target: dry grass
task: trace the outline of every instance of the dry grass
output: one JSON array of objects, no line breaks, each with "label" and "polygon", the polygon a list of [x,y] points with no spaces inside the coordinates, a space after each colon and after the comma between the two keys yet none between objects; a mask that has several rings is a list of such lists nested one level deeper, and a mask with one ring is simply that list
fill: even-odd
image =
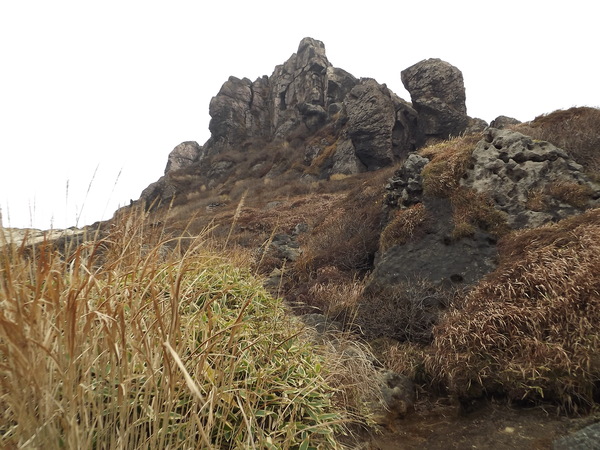
[{"label": "dry grass", "polygon": [[537,117],[531,122],[514,126],[513,129],[536,139],[548,141],[565,150],[578,162],[584,166],[584,170],[597,181],[600,181],[600,109],[587,107],[576,107],[565,110],[560,110]]},{"label": "dry grass", "polygon": [[515,401],[550,401],[569,412],[589,409],[598,397],[600,376],[600,336],[597,325],[600,320],[600,216],[600,210],[596,209],[558,223],[531,230],[517,232],[505,238],[500,244],[501,266],[467,296],[461,308],[454,309],[434,330],[433,356],[427,359],[427,370],[459,397],[469,399],[485,394],[502,394]]},{"label": "dry grass", "polygon": [[202,234],[184,245],[185,238],[169,239],[160,228],[149,226],[142,213],[120,217],[107,237],[76,247],[68,257],[63,257],[49,244],[33,248],[4,246],[0,251],[0,448],[296,448],[337,447],[332,434],[339,429],[342,416],[333,409],[333,392],[326,380],[333,375],[310,345],[298,338],[299,326],[285,315],[281,303],[267,295],[257,279],[252,278],[246,269],[233,267],[237,257],[229,253],[218,256],[204,248]]},{"label": "dry grass", "polygon": [[393,168],[389,168],[367,174],[356,175],[337,182],[347,186],[354,186],[344,195],[340,195],[337,200],[326,208],[320,209],[313,228],[310,233],[302,237],[303,253],[296,265],[296,270],[303,278],[312,278],[319,267],[333,266],[352,274],[362,273],[371,268],[374,255],[377,250],[383,217],[382,202],[385,182],[391,175]]},{"label": "dry grass", "polygon": [[582,185],[575,182],[561,181],[556,181],[558,182],[549,183],[544,190],[547,195],[560,201],[566,203],[579,209],[585,209],[588,205],[594,194],[593,190],[587,185]]},{"label": "dry grass", "polygon": [[416,237],[415,233],[424,232],[425,228],[425,224],[429,217],[427,210],[421,202],[408,208],[397,210],[380,235],[379,250],[384,251],[396,245],[401,245]]},{"label": "dry grass", "polygon": [[421,149],[418,154],[431,160],[422,171],[424,190],[425,194],[437,197],[449,197],[454,190],[459,186],[460,179],[464,176],[467,170],[472,163],[471,158],[472,152],[477,142],[482,138],[482,134],[472,134],[466,136],[455,138]]},{"label": "dry grass", "polygon": [[458,239],[473,235],[477,228],[481,229],[497,237],[501,236],[507,233],[510,229],[507,223],[507,215],[494,207],[494,203],[486,194],[477,192],[470,189],[459,187],[453,191],[450,198],[453,210],[454,229],[452,235],[454,239]]},{"label": "dry grass", "polygon": [[424,344],[430,343],[432,338],[432,328],[438,320],[443,310],[451,304],[454,294],[426,280],[416,279],[385,287],[367,289],[360,300],[355,322],[361,328],[362,332],[367,339],[374,339],[386,337],[402,341]]}]

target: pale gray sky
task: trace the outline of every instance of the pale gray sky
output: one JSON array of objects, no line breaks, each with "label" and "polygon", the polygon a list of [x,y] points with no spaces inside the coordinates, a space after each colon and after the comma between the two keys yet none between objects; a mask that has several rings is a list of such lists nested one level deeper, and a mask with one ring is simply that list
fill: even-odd
[{"label": "pale gray sky", "polygon": [[105,0],[101,2],[85,0],[0,0],[0,201],[4,226],[58,228],[110,218],[117,207],[137,198],[143,189],[162,175],[169,152],[182,141],[195,140],[202,144],[208,139],[208,104],[230,75],[252,79],[271,74],[275,66],[288,59],[304,36],[324,41],[330,62],[358,77],[373,77],[407,100],[411,100],[400,82],[400,71],[425,58],[439,57],[460,68],[465,78],[468,114],[489,121],[502,114],[529,121],[539,114],[573,106],[600,106],[597,18],[597,2],[576,0],[566,1],[505,0],[501,2],[463,1],[313,1],[293,2],[273,1]]}]

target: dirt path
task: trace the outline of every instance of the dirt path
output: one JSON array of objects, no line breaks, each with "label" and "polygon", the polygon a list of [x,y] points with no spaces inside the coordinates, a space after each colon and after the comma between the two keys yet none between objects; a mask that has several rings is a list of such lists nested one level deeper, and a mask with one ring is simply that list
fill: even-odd
[{"label": "dirt path", "polygon": [[416,411],[404,419],[397,421],[382,435],[373,437],[370,441],[365,440],[359,448],[371,450],[412,449],[424,450],[479,449],[491,450],[530,449],[538,450],[551,449],[553,440],[596,421],[598,417],[574,418],[558,417],[553,410],[540,407],[528,409],[514,408],[505,404],[489,403],[471,413],[459,415],[456,407],[440,404],[418,405]]}]

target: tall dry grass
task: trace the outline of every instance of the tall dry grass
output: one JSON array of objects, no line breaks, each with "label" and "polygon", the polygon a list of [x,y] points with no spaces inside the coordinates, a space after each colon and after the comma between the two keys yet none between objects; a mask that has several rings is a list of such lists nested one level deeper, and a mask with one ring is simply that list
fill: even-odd
[{"label": "tall dry grass", "polygon": [[340,430],[341,416],[332,406],[333,389],[327,384],[323,361],[308,343],[299,338],[299,326],[285,315],[281,302],[267,295],[258,281],[245,270],[230,264],[235,258],[206,250],[202,235],[186,240],[169,238],[164,231],[145,222],[143,212],[117,218],[109,234],[74,248],[65,256],[47,242],[35,247],[7,245],[0,247],[0,448],[65,448],[122,449],[145,448],[336,448],[334,433]]},{"label": "tall dry grass", "polygon": [[513,233],[500,242],[500,266],[469,294],[462,305],[452,310],[434,330],[433,353],[426,362],[428,372],[460,398],[469,400],[486,394],[501,394],[514,401],[549,401],[570,412],[590,409],[600,397],[600,272],[600,210],[596,209],[551,225]]}]

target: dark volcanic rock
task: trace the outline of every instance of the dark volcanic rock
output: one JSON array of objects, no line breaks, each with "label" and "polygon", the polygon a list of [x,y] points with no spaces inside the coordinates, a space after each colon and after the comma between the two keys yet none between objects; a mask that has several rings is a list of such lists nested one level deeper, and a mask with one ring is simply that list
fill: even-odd
[{"label": "dark volcanic rock", "polygon": [[595,423],[567,436],[561,438],[554,441],[552,447],[553,450],[598,450],[600,447],[600,423]]},{"label": "dark volcanic rock", "polygon": [[496,118],[490,123],[490,127],[499,129],[503,129],[511,125],[516,125],[521,123],[519,120],[511,117],[501,115]]},{"label": "dark volcanic rock", "polygon": [[413,106],[419,115],[419,127],[425,136],[446,139],[450,136],[458,136],[466,129],[469,124],[466,107],[466,96],[462,72],[450,64],[439,59],[435,58],[422,61],[400,72],[402,83],[411,95]]},{"label": "dark volcanic rock", "polygon": [[371,79],[363,79],[358,85],[354,87],[347,97],[344,102],[348,116],[349,135],[355,148],[356,155],[367,168],[374,170],[390,165],[394,159],[392,151],[392,133],[395,122],[395,115],[394,106],[388,90]]},{"label": "dark volcanic rock", "polygon": [[391,247],[378,257],[371,279],[371,289],[377,289],[387,286],[404,283],[411,280],[424,280],[436,284],[455,285],[472,284],[495,268],[497,252],[494,238],[488,234],[478,230],[474,236],[456,240],[452,239],[453,224],[451,202],[446,199],[428,198],[423,202],[433,219],[428,224],[424,235],[405,244]]},{"label": "dark volcanic rock", "polygon": [[389,165],[400,157],[415,149],[417,144],[418,138],[416,125],[417,121],[417,114],[408,104],[397,97],[385,85],[381,85],[372,79],[361,79],[345,98],[344,104],[348,119],[348,134],[355,148],[355,153],[362,163],[370,170],[375,170]]}]

